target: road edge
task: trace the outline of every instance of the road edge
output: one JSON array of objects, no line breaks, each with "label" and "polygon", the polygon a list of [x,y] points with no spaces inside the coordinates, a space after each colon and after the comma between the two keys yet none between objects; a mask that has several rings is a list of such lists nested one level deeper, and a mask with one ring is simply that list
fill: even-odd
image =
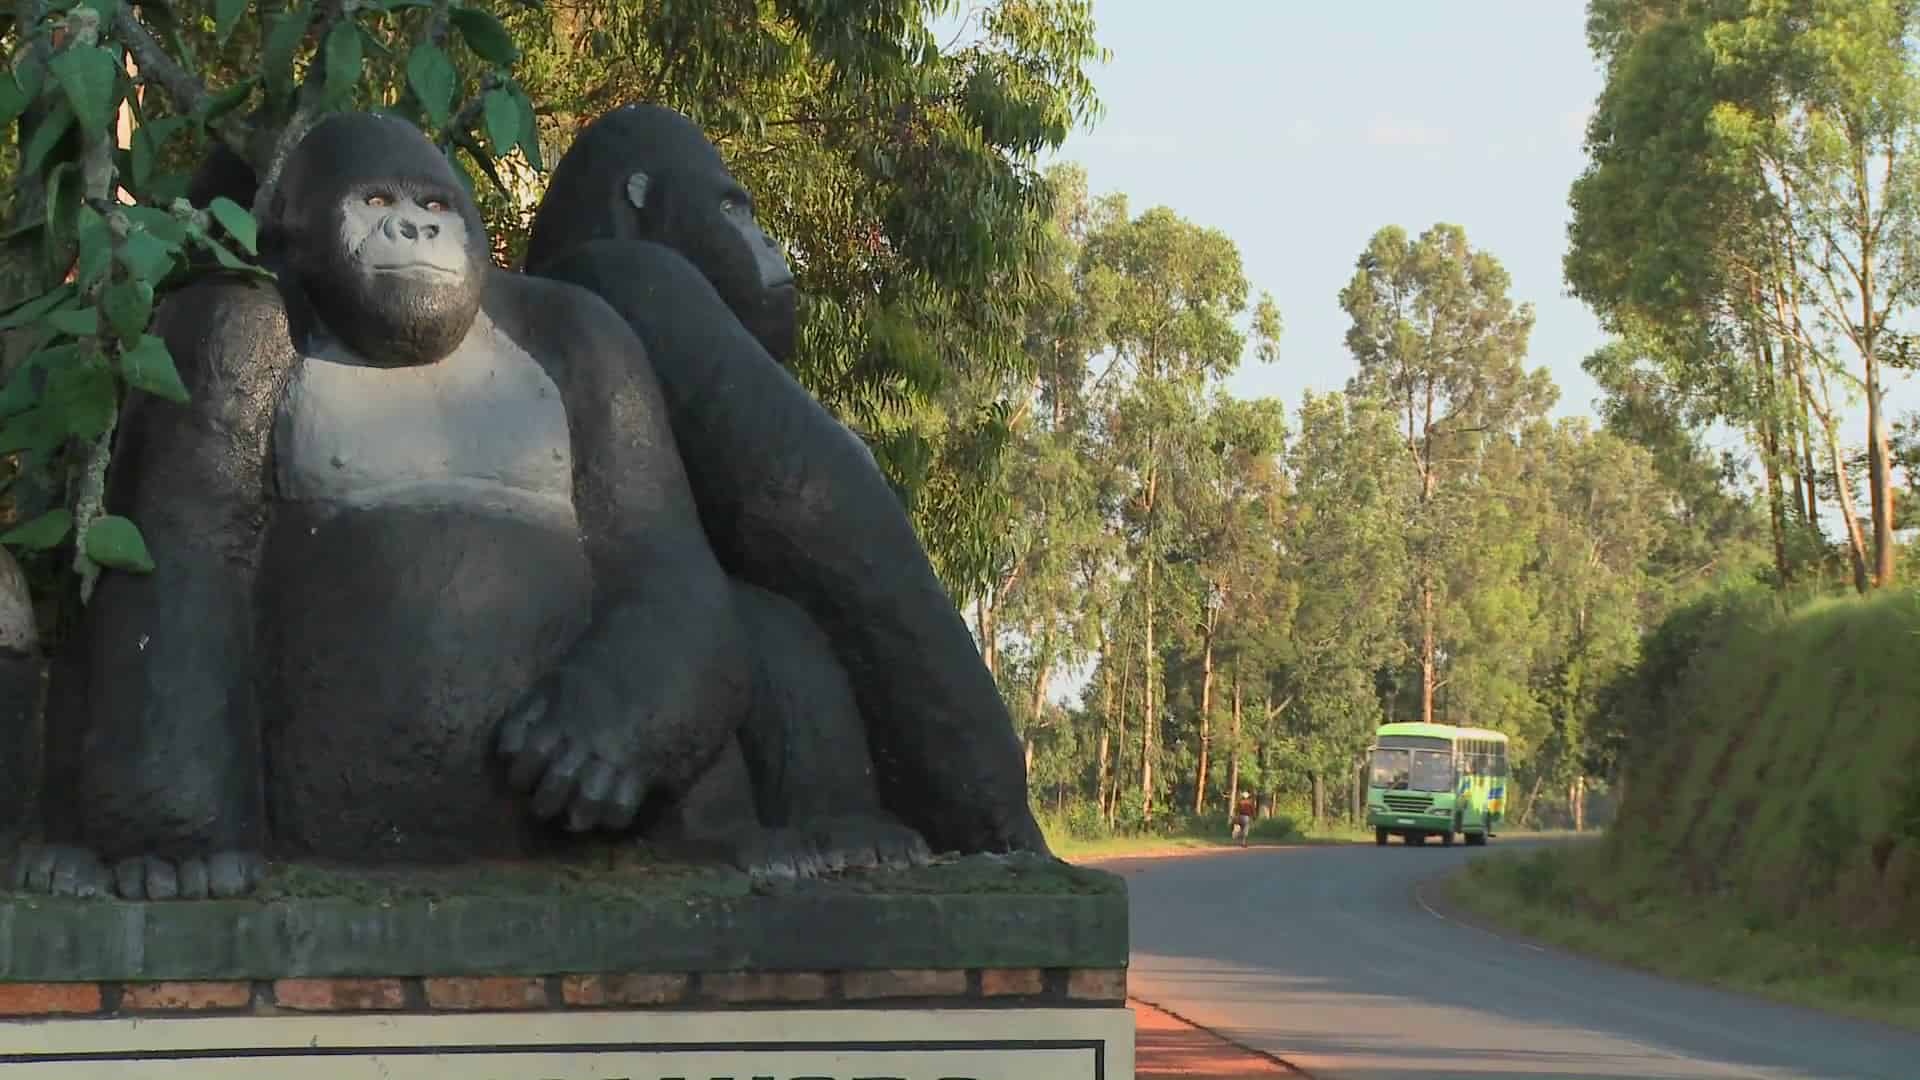
[{"label": "road edge", "polygon": [[1321,1080],[1313,1074],[1279,1056],[1243,1044],[1210,1027],[1199,1023],[1168,1006],[1141,996],[1130,994],[1128,999],[1130,1003],[1136,1003],[1150,1007],[1197,1031],[1202,1032],[1249,1056],[1263,1060],[1273,1064],[1302,1080]]}]

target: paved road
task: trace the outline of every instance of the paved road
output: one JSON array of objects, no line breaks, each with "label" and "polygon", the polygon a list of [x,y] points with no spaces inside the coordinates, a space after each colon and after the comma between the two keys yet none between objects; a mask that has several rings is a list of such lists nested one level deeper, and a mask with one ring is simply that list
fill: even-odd
[{"label": "paved road", "polygon": [[[1133,955],[1130,988],[1135,995],[1247,1045],[1285,1059],[1320,1080],[1464,1080],[1571,1077],[1593,1080],[1760,1078],[1767,1080],[1913,1080],[1920,1077],[1920,1036],[1672,982],[1576,957],[1446,919],[1426,906],[1420,882],[1483,852],[1457,847],[1402,848],[1397,842],[1383,850],[1370,845],[1259,849],[1152,860],[1116,860],[1104,866],[1127,877],[1131,894]],[[1496,839],[1493,850],[1521,846],[1521,841]]]}]

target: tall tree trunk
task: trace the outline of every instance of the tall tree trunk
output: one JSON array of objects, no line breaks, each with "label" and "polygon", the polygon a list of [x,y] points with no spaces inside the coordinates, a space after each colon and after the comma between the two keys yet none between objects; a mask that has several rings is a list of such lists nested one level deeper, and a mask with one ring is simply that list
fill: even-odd
[{"label": "tall tree trunk", "polygon": [[1586,783],[1584,775],[1577,775],[1573,781],[1570,800],[1575,832],[1584,832],[1585,826],[1585,805]]},{"label": "tall tree trunk", "polygon": [[[1880,326],[1875,306],[1877,297],[1874,264],[1881,229],[1872,212],[1869,155],[1865,145],[1856,139],[1854,161],[1854,188],[1857,200],[1853,232],[1859,243],[1857,276],[1860,325],[1856,340],[1864,365],[1868,435],[1868,459],[1874,559],[1873,585],[1879,589],[1892,585],[1894,578],[1893,508],[1887,424],[1883,409],[1880,364],[1878,353]],[[1892,174],[1892,161],[1889,157],[1888,172]]]},{"label": "tall tree trunk", "polygon": [[1876,588],[1885,588],[1893,584],[1895,573],[1895,550],[1893,534],[1893,491],[1889,455],[1889,434],[1882,399],[1881,375],[1878,358],[1869,352],[1866,358],[1866,388],[1869,435],[1868,450],[1874,536],[1874,564],[1873,583]]},{"label": "tall tree trunk", "polygon": [[[1217,624],[1217,613],[1210,609],[1208,613],[1207,626],[1203,648],[1203,667],[1200,706],[1198,764],[1196,774],[1194,813],[1196,817],[1203,813],[1208,784],[1211,731],[1210,726],[1211,692],[1214,675],[1214,631]],[[1230,805],[1233,797],[1230,792],[1228,800]]]},{"label": "tall tree trunk", "polygon": [[1312,821],[1316,827],[1321,826],[1325,820],[1325,782],[1323,770],[1315,769],[1311,775]]},{"label": "tall tree trunk", "polygon": [[976,598],[976,621],[980,640],[979,645],[983,662],[990,675],[998,678],[996,636],[994,626],[993,607],[984,594]]},{"label": "tall tree trunk", "polygon": [[1813,437],[1813,405],[1806,372],[1806,360],[1804,352],[1790,340],[1787,344],[1793,365],[1798,394],[1797,425],[1801,466],[1801,477],[1804,488],[1805,520],[1816,533],[1820,533],[1818,501],[1815,480],[1817,475],[1814,464]]},{"label": "tall tree trunk", "polygon": [[[1753,351],[1752,360],[1763,395],[1764,404],[1758,429],[1777,583],[1784,586],[1791,582],[1791,574],[1786,547],[1786,513],[1783,487],[1780,473],[1781,445],[1775,409],[1777,404],[1774,388],[1772,347],[1762,335],[1759,344]],[[1759,304],[1758,282],[1754,282],[1750,287],[1753,303]]]},{"label": "tall tree trunk", "polygon": [[1231,679],[1232,717],[1232,745],[1230,751],[1228,777],[1228,807],[1230,815],[1239,795],[1240,749],[1242,730],[1242,695],[1239,666],[1236,661]]},{"label": "tall tree trunk", "polygon": [[1154,675],[1156,660],[1154,633],[1154,606],[1155,559],[1150,553],[1146,569],[1145,618],[1141,747],[1141,787],[1143,803],[1143,817],[1150,822],[1153,809],[1153,778],[1152,763],[1157,722],[1154,692]]},{"label": "tall tree trunk", "polygon": [[1847,534],[1855,587],[1858,592],[1864,594],[1870,589],[1866,543],[1861,527],[1833,413],[1830,391],[1824,370],[1816,368],[1821,387],[1822,403],[1818,412],[1824,431],[1830,466],[1834,476]]}]

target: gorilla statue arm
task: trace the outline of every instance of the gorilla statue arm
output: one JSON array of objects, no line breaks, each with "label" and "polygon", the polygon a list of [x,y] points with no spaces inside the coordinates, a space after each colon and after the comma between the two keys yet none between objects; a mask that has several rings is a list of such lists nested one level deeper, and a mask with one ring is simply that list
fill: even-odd
[{"label": "gorilla statue arm", "polygon": [[531,340],[546,343],[548,369],[566,402],[574,445],[576,505],[598,592],[590,625],[552,678],[532,692],[508,718],[500,736],[518,784],[534,789],[536,814],[545,818],[567,810],[572,828],[625,828],[653,789],[684,790],[722,748],[746,694],[748,665],[726,578],[708,542],[669,428],[659,388],[644,366],[629,363],[645,346],[605,302],[583,290],[490,268],[490,309],[515,313]]},{"label": "gorilla statue arm", "polygon": [[272,411],[295,359],[279,297],[271,288],[228,280],[203,282],[169,298],[159,311],[154,331],[166,342],[191,397],[184,405],[135,394],[122,417],[108,495],[111,509],[139,523],[156,567],[149,576],[108,572],[101,578],[81,631],[89,691],[78,754],[79,791],[48,792],[64,804],[48,816],[51,837],[76,846],[37,853],[38,865],[17,867],[18,884],[49,890],[60,873],[74,879],[62,891],[89,892],[88,877],[107,873],[92,853],[118,861],[119,891],[128,896],[234,895],[256,881],[266,838],[262,736],[257,705],[253,595],[261,558]]}]

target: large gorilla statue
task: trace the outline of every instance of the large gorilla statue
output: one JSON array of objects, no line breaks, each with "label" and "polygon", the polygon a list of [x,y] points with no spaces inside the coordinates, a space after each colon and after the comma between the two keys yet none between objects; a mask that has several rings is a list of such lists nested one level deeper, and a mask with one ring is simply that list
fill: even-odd
[{"label": "large gorilla statue", "polygon": [[[882,807],[863,723],[847,676],[818,627],[790,600],[732,576],[729,585],[739,622],[747,636],[750,688],[745,712],[727,723],[737,729],[712,767],[679,799],[642,822],[644,838],[669,853],[698,860],[719,859],[747,870],[775,876],[807,876],[845,866],[898,866],[922,862],[929,854],[925,840]],[[187,198],[201,208],[222,195],[244,205],[252,202],[257,177],[249,165],[218,143],[194,176]],[[756,319],[774,348],[790,348],[795,299],[790,285]],[[653,378],[643,350],[634,358],[648,381]],[[508,749],[519,749],[518,734],[508,729]]]},{"label": "large gorilla statue", "polygon": [[643,345],[624,320],[587,289],[492,268],[477,210],[445,158],[413,127],[395,119],[350,113],[326,118],[296,148],[262,223],[263,259],[280,274],[277,286],[213,279],[169,298],[156,322],[193,397],[183,405],[142,397],[126,411],[107,503],[141,522],[157,568],[151,576],[107,574],[88,609],[76,714],[59,720],[78,734],[73,783],[49,806],[49,845],[22,854],[15,879],[29,889],[153,898],[241,894],[259,879],[262,854],[389,862],[523,856],[552,848],[574,830],[627,827],[652,804],[684,794],[721,753],[750,701],[748,649],[726,574],[710,546]]},{"label": "large gorilla statue", "polygon": [[[905,512],[863,445],[777,362],[793,344],[795,286],[788,265],[754,219],[752,198],[728,171],[712,143],[685,116],[654,106],[627,106],[589,124],[558,164],[534,221],[525,270],[531,275],[582,285],[608,301],[639,334],[664,394],[669,419],[714,549],[731,574],[793,603],[828,642],[862,715],[884,803],[941,851],[1048,850],[1028,804],[1022,753],[1002,700],[957,609],[938,581]],[[758,721],[802,744],[813,727],[835,730],[852,721],[815,711],[812,721]],[[755,767],[756,795],[763,812],[782,800]]]}]

